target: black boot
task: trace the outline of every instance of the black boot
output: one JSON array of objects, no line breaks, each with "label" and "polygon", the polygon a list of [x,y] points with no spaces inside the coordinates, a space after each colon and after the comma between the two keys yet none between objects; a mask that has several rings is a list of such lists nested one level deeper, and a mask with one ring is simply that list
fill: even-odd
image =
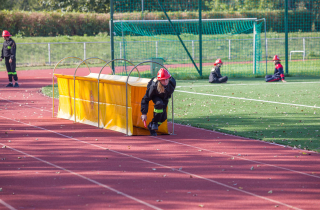
[{"label": "black boot", "polygon": [[150,131],[150,135],[153,136],[157,136],[157,135],[156,131],[152,129],[152,122],[150,122],[148,126],[148,130]]},{"label": "black boot", "polygon": [[154,130],[158,130],[158,123],[154,123],[156,122],[152,123],[151,129]]},{"label": "black boot", "polygon": [[15,82],[15,85],[12,87],[19,87],[19,86],[18,82]]},{"label": "black boot", "polygon": [[10,83],[5,86],[7,87],[13,87],[13,83],[10,82]]}]

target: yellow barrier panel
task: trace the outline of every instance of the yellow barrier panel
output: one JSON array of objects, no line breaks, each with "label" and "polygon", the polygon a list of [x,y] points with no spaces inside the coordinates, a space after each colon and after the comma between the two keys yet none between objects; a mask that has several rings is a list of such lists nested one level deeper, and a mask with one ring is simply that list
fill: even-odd
[{"label": "yellow barrier panel", "polygon": [[[100,74],[99,109],[98,108],[98,80],[99,74],[91,73],[86,77],[55,74],[57,78],[59,93],[59,108],[57,117],[60,118],[72,120],[86,124],[98,126],[98,111],[100,116],[99,123],[100,127],[124,133],[126,133],[126,86],[127,76],[108,75]],[[141,106],[141,100],[145,93],[147,85],[150,79],[147,79],[135,77],[130,77],[128,83],[128,135],[149,135],[149,131],[145,129],[143,123],[140,118],[141,114],[140,110]],[[154,104],[150,101],[149,105],[148,120],[147,124],[153,119],[153,108]],[[158,132],[164,134],[168,134],[167,121],[165,121],[159,128]],[[74,84],[75,86],[75,104],[74,101]],[[75,112],[77,116],[73,116]]]}]

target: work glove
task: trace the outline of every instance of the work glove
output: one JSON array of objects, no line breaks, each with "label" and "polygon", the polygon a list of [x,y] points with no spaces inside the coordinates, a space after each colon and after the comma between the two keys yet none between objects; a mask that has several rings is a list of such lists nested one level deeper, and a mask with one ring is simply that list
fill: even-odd
[{"label": "work glove", "polygon": [[141,117],[142,122],[143,121],[147,121],[147,115],[142,114]]}]

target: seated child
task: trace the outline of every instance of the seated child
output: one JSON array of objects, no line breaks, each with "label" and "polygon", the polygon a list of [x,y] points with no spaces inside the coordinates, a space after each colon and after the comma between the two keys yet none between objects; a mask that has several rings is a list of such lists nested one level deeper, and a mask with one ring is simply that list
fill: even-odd
[{"label": "seated child", "polygon": [[226,76],[222,76],[220,73],[220,67],[222,67],[223,61],[222,63],[221,59],[217,59],[214,64],[215,68],[211,70],[211,72],[209,76],[209,83],[226,83],[228,79],[228,77]]},{"label": "seated child", "polygon": [[273,82],[282,80],[280,81],[285,82],[287,81],[284,80],[285,78],[283,70],[283,67],[280,62],[279,56],[275,55],[273,59],[275,66],[275,70],[273,75],[267,75],[265,76],[266,82]]}]

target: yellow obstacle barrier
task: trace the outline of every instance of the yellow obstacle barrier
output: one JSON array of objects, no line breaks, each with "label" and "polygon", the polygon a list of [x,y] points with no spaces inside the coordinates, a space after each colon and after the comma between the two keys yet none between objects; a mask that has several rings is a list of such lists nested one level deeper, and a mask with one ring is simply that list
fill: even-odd
[{"label": "yellow obstacle barrier", "polygon": [[[141,100],[145,93],[147,85],[150,80],[142,78],[112,75],[99,74],[95,73],[91,73],[85,77],[68,75],[54,74],[57,78],[59,91],[59,103],[58,118],[73,120],[74,119],[78,122],[95,126],[98,126],[98,109],[99,111],[99,127],[124,133],[128,135],[149,135],[149,131],[144,128],[143,123],[140,118],[141,114],[140,110],[141,104]],[[159,128],[159,133],[168,134],[167,121],[165,121]],[[126,114],[126,81],[127,85],[128,103],[127,101],[128,114]],[[150,122],[153,117],[153,112],[148,112],[148,119]],[[149,110],[153,110],[154,103],[150,102],[149,105]],[[126,132],[126,122],[128,122],[128,132]],[[98,77],[99,79],[99,92],[98,89]],[[126,118],[128,115],[128,121]]]}]

